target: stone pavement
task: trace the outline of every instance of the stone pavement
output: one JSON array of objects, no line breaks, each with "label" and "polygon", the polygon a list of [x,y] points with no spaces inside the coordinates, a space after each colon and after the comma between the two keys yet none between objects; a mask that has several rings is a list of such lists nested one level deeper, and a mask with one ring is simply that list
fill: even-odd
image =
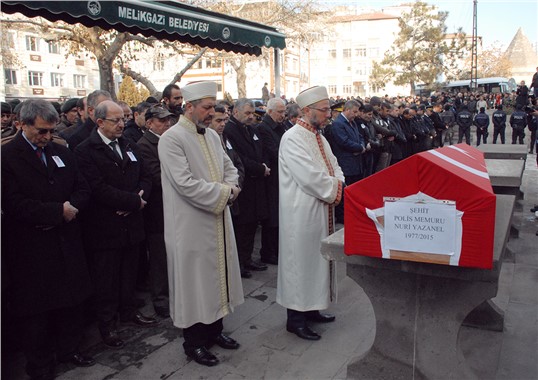
[{"label": "stone pavement", "polygon": [[[84,351],[94,356],[98,364],[89,368],[77,368],[65,364],[58,366],[58,378],[63,380],[134,379],[346,379],[346,365],[367,352],[375,337],[375,318],[371,304],[362,289],[346,276],[344,264],[339,264],[339,301],[328,310],[338,316],[334,323],[314,326],[323,338],[316,342],[304,341],[285,331],[286,311],[275,302],[276,290],[276,266],[271,266],[267,272],[254,272],[253,278],[243,280],[245,303],[224,320],[225,331],[242,344],[238,351],[229,351],[217,347],[212,349],[221,362],[218,366],[207,368],[187,359],[183,352],[181,331],[173,327],[170,319],[162,320],[158,327],[143,329],[123,327],[120,334],[126,341],[125,349],[118,350],[109,349],[101,343],[96,327],[89,328],[86,334]],[[504,333],[485,331],[462,327],[459,334],[459,342],[471,368],[479,379],[504,379],[517,380],[538,379],[538,238],[535,234],[538,229],[538,222],[528,210],[538,203],[538,169],[536,165],[536,155],[528,155],[522,188],[526,198],[518,202],[514,215],[514,222],[520,231],[519,238],[512,238],[508,244],[510,252],[502,268],[498,294],[494,301],[505,314]],[[24,360],[19,353],[2,358],[2,379],[25,379]],[[151,305],[143,310],[148,314],[154,314]],[[255,250],[257,256],[259,244],[259,233]],[[142,294],[147,300],[149,294]]]}]

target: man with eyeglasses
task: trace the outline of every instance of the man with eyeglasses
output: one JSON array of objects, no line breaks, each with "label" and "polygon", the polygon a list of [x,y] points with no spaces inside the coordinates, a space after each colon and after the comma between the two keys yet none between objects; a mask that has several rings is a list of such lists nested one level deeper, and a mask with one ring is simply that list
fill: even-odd
[{"label": "man with eyeglasses", "polygon": [[222,146],[218,134],[209,127],[213,119],[218,85],[210,80],[186,84],[182,89],[186,102],[185,111],[177,123],[161,136],[158,146],[162,172],[161,176],[163,193],[165,238],[168,263],[171,317],[175,326],[183,329],[185,354],[201,365],[213,366],[219,363],[218,358],[208,350],[215,344],[225,349],[239,349],[239,343],[223,333],[223,318],[244,301],[232,221],[228,205],[236,201],[241,190],[238,186],[238,173]]},{"label": "man with eyeglasses", "polygon": [[169,299],[166,251],[164,237],[164,224],[160,161],[158,153],[158,145],[161,135],[169,129],[173,115],[159,104],[144,110],[146,126],[147,130],[138,141],[140,152],[151,175],[152,181],[152,190],[147,205],[144,209],[144,223],[146,234],[146,243],[149,256],[149,285],[155,312],[162,318],[169,318]]},{"label": "man with eyeglasses", "polygon": [[69,149],[52,141],[52,134],[59,119],[58,114],[50,102],[38,99],[30,99],[23,102],[20,111],[20,123],[22,131],[2,147],[2,236],[8,240],[2,242],[2,257],[9,286],[5,294],[8,298],[9,312],[18,323],[16,337],[27,359],[26,371],[31,378],[54,379],[55,358],[80,366],[92,366],[95,362],[91,357],[81,354],[78,347],[81,342],[83,330],[83,302],[91,293],[91,285],[79,227],[79,214],[87,205],[90,198],[90,190],[79,169],[74,155]]},{"label": "man with eyeglasses", "polygon": [[158,322],[154,319],[145,316],[137,309],[134,295],[138,266],[140,242],[145,238],[142,210],[145,206],[151,190],[151,177],[137,145],[129,140],[122,137],[124,126],[124,116],[122,108],[112,100],[105,100],[96,107],[93,113],[97,126],[88,138],[75,149],[80,169],[91,187],[91,202],[83,218],[83,236],[89,260],[91,273],[94,285],[94,307],[102,339],[107,346],[120,349],[125,344],[118,334],[116,322],[118,315],[121,322],[143,327],[152,326]]},{"label": "man with eyeglasses", "polygon": [[296,100],[303,112],[303,117],[297,121],[296,125],[287,131],[282,138],[279,151],[279,208],[280,218],[279,259],[276,302],[287,308],[287,330],[305,340],[320,340],[320,335],[310,328],[309,324],[334,322],[335,316],[319,312],[323,309],[327,309],[330,303],[336,300],[336,269],[334,263],[323,258],[320,253],[321,240],[334,232],[334,207],[339,204],[342,198],[344,175],[327,141],[322,135],[321,131],[327,124],[331,115],[328,92],[325,87],[317,86],[303,91],[297,95]]}]

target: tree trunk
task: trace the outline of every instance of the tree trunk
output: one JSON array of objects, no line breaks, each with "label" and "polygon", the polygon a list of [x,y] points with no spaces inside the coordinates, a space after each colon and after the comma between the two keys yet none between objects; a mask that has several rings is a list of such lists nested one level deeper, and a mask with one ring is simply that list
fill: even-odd
[{"label": "tree trunk", "polygon": [[102,59],[97,59],[100,77],[100,89],[110,92],[112,99],[115,100],[117,99],[116,95],[113,75],[112,68],[112,62],[108,62],[108,60]]},{"label": "tree trunk", "polygon": [[238,98],[245,98],[246,96],[246,65],[243,59],[241,57],[238,65],[234,65],[237,77],[236,81],[237,85],[238,94]]},{"label": "tree trunk", "polygon": [[415,96],[415,83],[414,81],[410,81],[410,94],[411,96]]}]

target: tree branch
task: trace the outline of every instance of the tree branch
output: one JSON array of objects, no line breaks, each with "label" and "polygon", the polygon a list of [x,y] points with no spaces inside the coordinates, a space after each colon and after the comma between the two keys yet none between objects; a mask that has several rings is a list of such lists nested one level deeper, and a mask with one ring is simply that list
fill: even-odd
[{"label": "tree branch", "polygon": [[209,48],[205,47],[200,50],[189,62],[181,71],[176,74],[170,83],[170,84],[174,84],[179,81],[181,80],[181,78],[187,70],[191,68],[203,55],[207,50]]}]

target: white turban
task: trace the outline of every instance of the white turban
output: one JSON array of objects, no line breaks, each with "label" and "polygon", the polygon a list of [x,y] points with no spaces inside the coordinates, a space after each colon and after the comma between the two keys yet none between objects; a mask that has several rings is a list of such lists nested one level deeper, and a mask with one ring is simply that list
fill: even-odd
[{"label": "white turban", "polygon": [[207,98],[216,98],[217,90],[217,83],[212,81],[198,81],[189,83],[180,89],[181,90],[183,97],[186,102]]},{"label": "white turban", "polygon": [[329,98],[327,90],[324,86],[315,86],[302,91],[296,97],[296,101],[300,108],[303,108],[318,102],[322,100],[328,100]]}]

